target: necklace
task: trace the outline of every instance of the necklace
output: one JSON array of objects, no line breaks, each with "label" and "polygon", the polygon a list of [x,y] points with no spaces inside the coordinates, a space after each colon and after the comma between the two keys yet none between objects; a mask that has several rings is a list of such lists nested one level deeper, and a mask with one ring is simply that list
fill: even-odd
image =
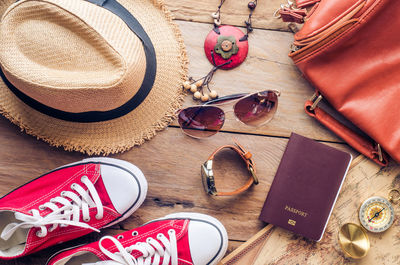
[{"label": "necklace", "polygon": [[218,69],[222,69],[226,70],[234,68],[238,66],[246,59],[248,52],[248,36],[253,31],[252,24],[252,16],[257,4],[257,0],[253,0],[248,3],[249,13],[248,19],[245,21],[246,33],[243,33],[238,27],[230,25],[222,25],[221,18],[221,8],[226,0],[220,0],[220,3],[216,12],[212,13],[211,15],[214,20],[214,27],[207,36],[204,43],[204,50],[207,58],[214,67],[208,72],[208,74],[198,79],[191,77],[183,83],[183,88],[193,93],[194,99],[200,99],[204,102],[219,97],[216,91],[210,89],[209,85],[215,73]]}]

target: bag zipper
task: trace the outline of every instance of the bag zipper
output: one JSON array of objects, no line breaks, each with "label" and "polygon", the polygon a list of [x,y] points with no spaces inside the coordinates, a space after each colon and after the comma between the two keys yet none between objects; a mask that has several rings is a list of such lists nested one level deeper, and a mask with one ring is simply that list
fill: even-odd
[{"label": "bag zipper", "polygon": [[292,51],[289,55],[293,60],[295,63],[297,62],[306,56],[312,53],[328,43],[335,39],[345,31],[359,21],[357,20],[359,19],[352,19],[341,25],[341,27],[337,29],[329,35],[321,36],[321,38],[314,41],[304,46],[299,46],[293,43],[292,46]]},{"label": "bag zipper", "polygon": [[366,2],[362,1],[359,5],[355,6],[353,10],[352,10],[346,15],[344,17],[328,28],[321,32],[316,35],[305,38],[300,40],[294,41],[291,47],[291,52],[289,55],[295,62],[302,59],[306,55],[310,54],[324,45],[337,37],[346,30],[353,25],[358,22],[358,18],[353,17],[365,6]]}]

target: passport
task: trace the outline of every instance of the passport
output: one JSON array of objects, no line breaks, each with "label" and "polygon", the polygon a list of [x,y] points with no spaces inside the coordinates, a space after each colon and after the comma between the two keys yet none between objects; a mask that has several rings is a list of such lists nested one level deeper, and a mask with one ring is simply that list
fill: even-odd
[{"label": "passport", "polygon": [[334,148],[297,134],[292,133],[269,191],[260,215],[259,219],[267,223],[278,226],[315,241],[320,241],[323,235],[351,162],[352,158],[351,154]]}]

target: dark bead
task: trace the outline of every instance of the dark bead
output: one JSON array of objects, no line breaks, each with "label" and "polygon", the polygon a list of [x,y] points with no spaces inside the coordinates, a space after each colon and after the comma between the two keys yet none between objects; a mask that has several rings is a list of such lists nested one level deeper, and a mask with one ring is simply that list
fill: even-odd
[{"label": "dark bead", "polygon": [[248,3],[248,8],[252,10],[253,10],[257,7],[256,6],[255,2],[252,2],[252,1]]}]

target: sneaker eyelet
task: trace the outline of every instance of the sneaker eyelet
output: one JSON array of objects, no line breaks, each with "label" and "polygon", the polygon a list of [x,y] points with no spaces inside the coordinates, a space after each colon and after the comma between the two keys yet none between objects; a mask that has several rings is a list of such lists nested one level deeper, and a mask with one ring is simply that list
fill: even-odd
[{"label": "sneaker eyelet", "polygon": [[96,220],[101,220],[103,217],[96,214],[96,217],[95,215]]},{"label": "sneaker eyelet", "polygon": [[29,214],[33,214],[33,211],[31,210],[28,211]]},{"label": "sneaker eyelet", "polygon": [[75,190],[75,188],[77,185],[78,184],[74,183],[72,184],[71,184],[70,188],[72,189],[70,190]]},{"label": "sneaker eyelet", "polygon": [[159,239],[165,236],[161,233],[160,233],[158,234],[157,235],[158,240]]},{"label": "sneaker eyelet", "polygon": [[151,239],[150,237],[145,240],[147,241],[145,242],[150,243]]},{"label": "sneaker eyelet", "polygon": [[83,218],[83,221],[88,222],[92,219],[90,217],[88,218]]},{"label": "sneaker eyelet", "polygon": [[170,229],[169,231],[168,229],[168,234],[175,234],[175,230],[174,229]]},{"label": "sneaker eyelet", "polygon": [[83,182],[84,180],[88,180],[88,177],[85,175],[81,177],[81,181]]},{"label": "sneaker eyelet", "polygon": [[132,236],[136,236],[140,234],[136,231],[133,231],[132,234]]},{"label": "sneaker eyelet", "polygon": [[124,239],[124,236],[123,235],[119,235],[118,234],[117,239],[122,240],[120,239]]},{"label": "sneaker eyelet", "polygon": [[64,191],[63,191],[59,194],[63,197],[65,197],[66,192]]},{"label": "sneaker eyelet", "polygon": [[43,205],[40,205],[38,208],[39,210],[43,211],[47,208]]},{"label": "sneaker eyelet", "polygon": [[124,249],[126,250],[126,252],[130,254],[132,253],[132,250],[128,247]]},{"label": "sneaker eyelet", "polygon": [[37,231],[36,234],[37,237],[42,238],[43,238],[43,237],[40,232],[41,231]]}]

